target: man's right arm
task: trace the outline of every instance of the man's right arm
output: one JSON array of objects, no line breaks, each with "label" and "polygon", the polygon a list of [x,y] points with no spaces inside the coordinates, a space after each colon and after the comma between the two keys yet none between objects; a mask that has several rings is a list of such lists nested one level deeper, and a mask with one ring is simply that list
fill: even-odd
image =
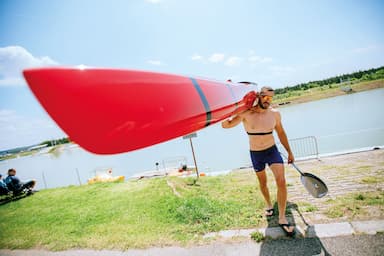
[{"label": "man's right arm", "polygon": [[222,128],[231,128],[236,126],[240,123],[241,123],[243,119],[242,115],[237,115],[233,117],[231,117],[227,119],[220,124],[222,124]]}]

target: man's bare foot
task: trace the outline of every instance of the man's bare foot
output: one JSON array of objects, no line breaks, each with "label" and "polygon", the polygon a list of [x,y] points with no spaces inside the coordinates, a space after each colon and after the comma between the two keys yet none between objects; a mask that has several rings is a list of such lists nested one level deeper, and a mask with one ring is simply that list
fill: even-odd
[{"label": "man's bare foot", "polygon": [[266,217],[270,217],[274,215],[274,208],[270,208],[265,210],[265,215]]}]

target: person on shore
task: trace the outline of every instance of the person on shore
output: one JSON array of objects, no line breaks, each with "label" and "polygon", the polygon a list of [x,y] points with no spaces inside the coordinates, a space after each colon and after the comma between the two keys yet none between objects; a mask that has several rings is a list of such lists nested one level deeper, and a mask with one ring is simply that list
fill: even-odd
[{"label": "person on shore", "polygon": [[36,183],[36,181],[34,180],[29,180],[25,182],[21,182],[19,178],[17,177],[16,176],[16,170],[12,168],[8,170],[8,175],[5,180],[5,182],[9,190],[13,192],[14,196],[15,195],[22,193],[25,189],[28,194],[32,194],[33,193],[33,189]]},{"label": "person on shore", "polygon": [[2,176],[0,173],[0,195],[6,195],[10,193],[10,191],[9,191],[7,186],[4,181]]},{"label": "person on shore", "polygon": [[277,186],[277,201],[279,213],[278,223],[285,233],[290,236],[294,234],[294,227],[287,221],[286,214],[287,190],[283,160],[275,144],[273,134],[273,130],[275,130],[281,143],[288,153],[288,163],[294,163],[294,157],[289,144],[286,133],[282,125],[281,119],[281,115],[279,111],[271,107],[271,103],[274,95],[274,90],[270,87],[263,87],[258,95],[256,105],[250,109],[243,112],[222,122],[222,128],[231,128],[236,126],[242,122],[245,130],[249,136],[250,150],[250,154],[253,166],[260,185],[260,189],[266,202],[265,216],[270,217],[274,215],[274,209],[270,197],[269,190],[267,184],[267,177],[265,169],[267,163],[275,178]]}]

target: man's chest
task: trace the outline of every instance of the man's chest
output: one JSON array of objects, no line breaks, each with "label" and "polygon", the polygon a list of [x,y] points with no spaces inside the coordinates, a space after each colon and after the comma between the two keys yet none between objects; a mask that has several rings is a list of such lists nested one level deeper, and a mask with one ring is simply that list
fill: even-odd
[{"label": "man's chest", "polygon": [[271,112],[264,113],[260,113],[254,112],[256,113],[250,113],[247,117],[246,119],[248,128],[259,131],[270,131],[274,129],[276,125],[276,120],[274,114]]}]

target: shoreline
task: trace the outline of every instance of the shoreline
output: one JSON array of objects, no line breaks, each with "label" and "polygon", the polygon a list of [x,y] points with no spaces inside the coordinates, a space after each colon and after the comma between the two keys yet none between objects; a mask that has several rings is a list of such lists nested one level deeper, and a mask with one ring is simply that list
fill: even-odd
[{"label": "shoreline", "polygon": [[[339,151],[328,153],[320,154],[317,156],[314,155],[307,157],[296,158],[296,162],[303,163],[314,160],[319,160],[319,161],[323,158],[328,158],[339,157],[356,154],[363,153],[367,153],[372,152],[377,150],[379,151],[384,149],[384,145],[377,145],[379,146],[374,146],[358,148],[347,150]],[[126,179],[128,180],[132,180],[146,178],[161,178],[169,176],[165,171],[159,171],[153,170],[155,171],[147,171],[138,173],[131,176]],[[208,176],[213,177],[221,175],[225,175],[229,174],[233,172],[242,171],[253,168],[251,164],[248,166],[241,166],[237,168],[218,171],[204,171],[204,176]],[[181,178],[195,177],[196,173],[192,172],[187,175],[185,174],[177,176]]]},{"label": "shoreline", "polygon": [[282,97],[277,99],[273,102],[279,107],[284,107],[302,103],[305,103],[319,100],[329,98],[340,96],[371,90],[377,89],[384,88],[384,79],[380,79],[378,80],[363,82],[358,83],[349,85],[351,89],[351,92],[346,92],[341,89],[342,85],[321,90],[320,88],[309,89],[301,92],[296,92],[301,94],[297,96],[292,96],[284,97],[285,94],[275,95]]}]

